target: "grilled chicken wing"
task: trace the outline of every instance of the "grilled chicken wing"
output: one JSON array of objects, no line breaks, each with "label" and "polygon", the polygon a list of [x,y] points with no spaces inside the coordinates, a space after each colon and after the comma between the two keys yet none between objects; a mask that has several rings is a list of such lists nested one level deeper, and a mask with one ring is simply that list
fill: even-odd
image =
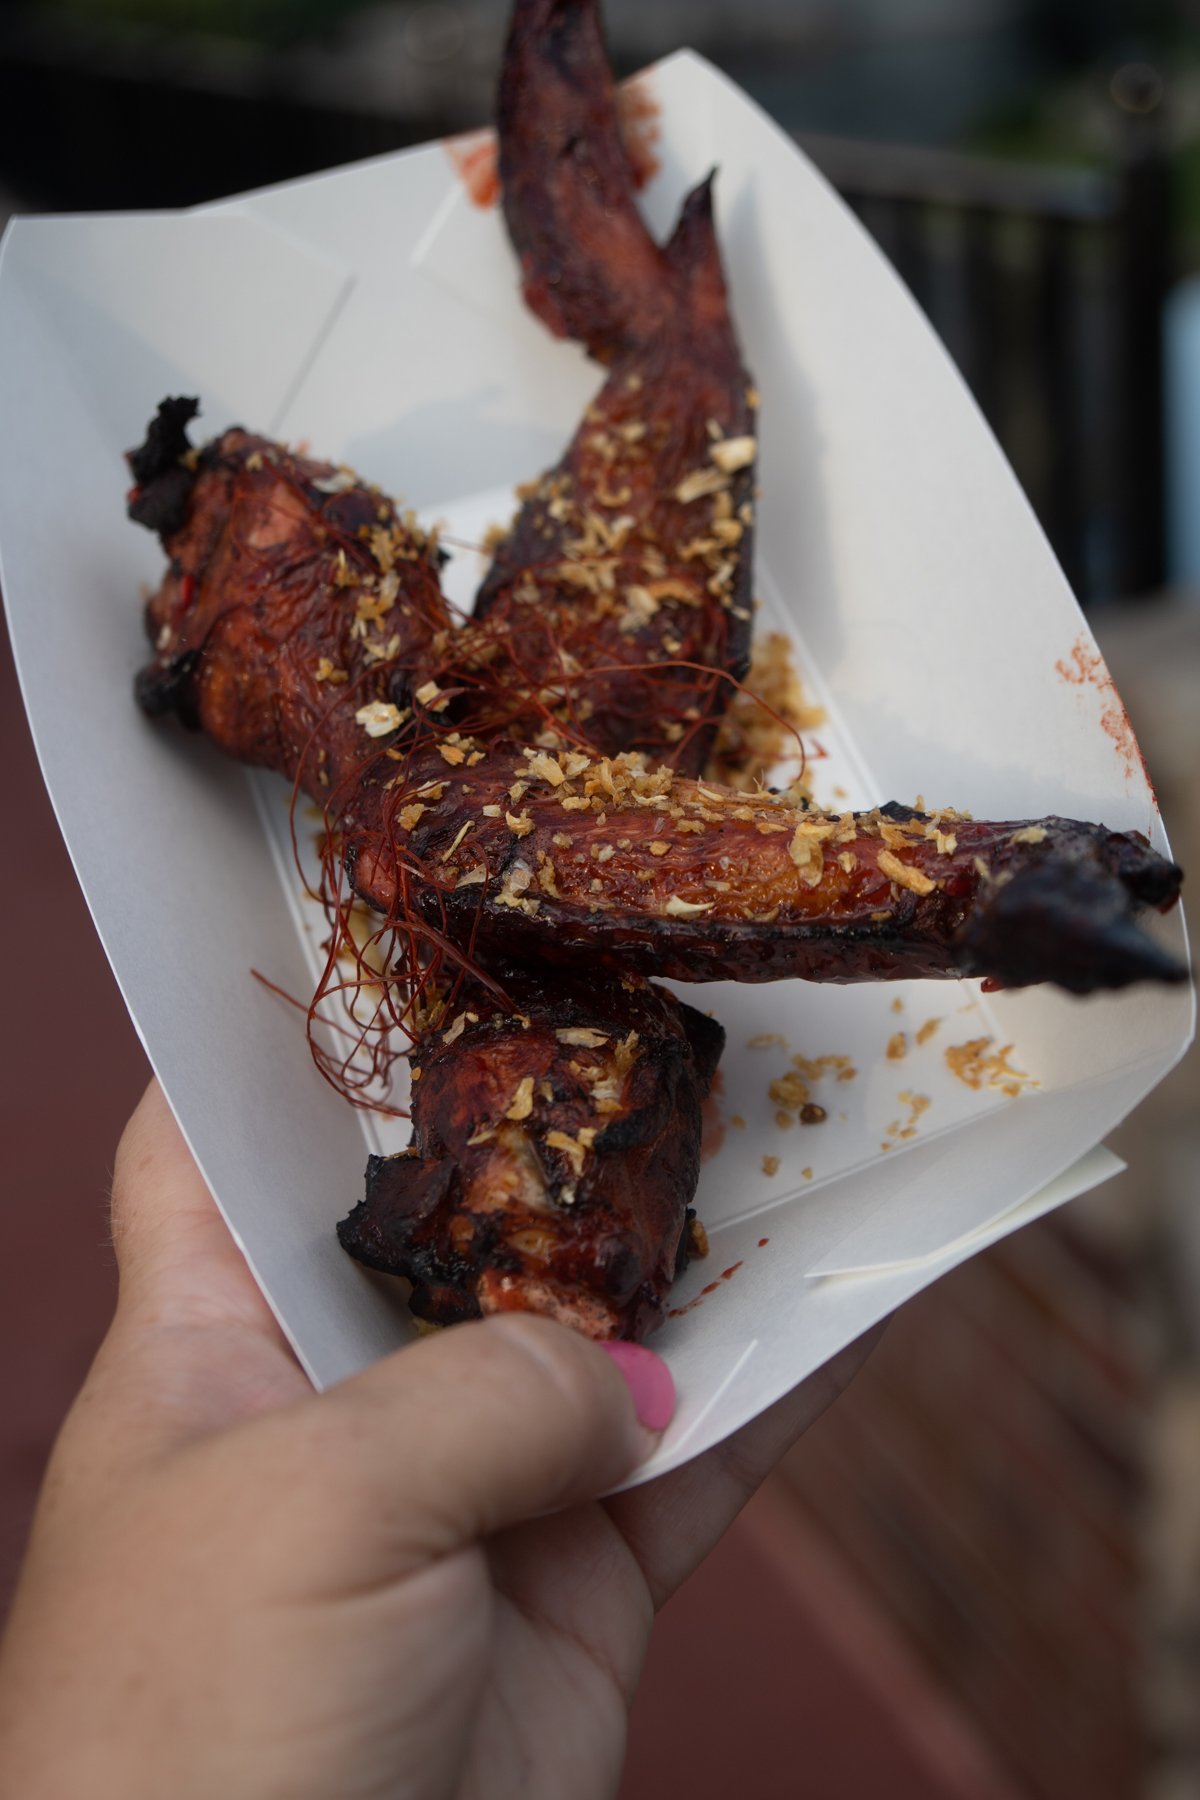
[{"label": "grilled chicken wing", "polygon": [[742,678],[749,660],[756,398],[734,335],[714,228],[710,177],[687,197],[672,238],[661,249],[648,234],[635,202],[595,0],[517,0],[505,53],[499,101],[500,170],[506,223],[521,266],[526,301],[556,334],[574,337],[611,371],[560,463],[533,484],[480,592],[475,616],[500,624],[518,689],[564,689],[566,718],[585,742],[606,753],[639,749],[695,773],[703,766],[715,721],[728,704],[729,677]]},{"label": "grilled chicken wing", "polygon": [[350,818],[368,732],[395,725],[413,679],[437,654],[450,622],[438,582],[437,545],[377,490],[331,464],[311,460],[236,427],[198,451],[190,447],[185,426],[198,409],[195,400],[164,401],[143,445],[128,457],[137,482],[126,500],[131,517],[159,533],[169,559],[168,573],[146,607],[145,623],[155,654],[136,682],[137,699],[152,717],[173,711],[240,761],[277,771],[323,802],[344,787],[342,816]]},{"label": "grilled chicken wing", "polygon": [[497,112],[502,201],[507,229],[520,263],[525,304],[556,334],[580,341],[599,362],[610,363],[667,335],[677,325],[677,301],[672,289],[672,246],[661,250],[647,233],[634,198],[634,178],[623,148],[612,75],[601,31],[599,0],[515,0],[502,65]]},{"label": "grilled chicken wing", "polygon": [[790,977],[839,982],[982,974],[1010,987],[1048,980],[1079,993],[1145,979],[1181,980],[1187,972],[1135,925],[1138,910],[1173,904],[1182,875],[1136,835],[1071,820],[988,822],[891,805],[863,813],[821,814],[777,794],[754,797],[623,759],[496,745],[485,754],[456,733],[467,749],[464,773],[446,768],[438,748],[415,753],[395,794],[392,827],[348,843],[348,868],[355,891],[385,914],[396,905],[394,865],[407,871],[409,904],[434,910],[450,935],[492,952],[596,963],[684,980],[762,981]]},{"label": "grilled chicken wing", "polygon": [[476,606],[476,616],[494,627],[509,674],[508,692],[539,697],[577,738],[608,754],[637,749],[696,773],[704,765],[715,724],[748,665],[752,615],[751,580],[756,399],[733,335],[713,228],[710,185],[706,182],[688,198],[672,241],[651,263],[659,286],[655,335],[623,348],[561,461],[535,483],[495,559]]},{"label": "grilled chicken wing", "polygon": [[402,1156],[371,1158],[365,1199],[339,1228],[340,1241],[358,1260],[413,1281],[412,1310],[437,1323],[512,1308],[546,1312],[596,1337],[642,1337],[661,1321],[671,1281],[687,1259],[686,1209],[699,1172],[700,1114],[725,1038],[718,1024],[637,977],[597,983],[550,972],[493,963],[492,968],[520,1003],[516,1014],[480,990],[472,990],[440,1030],[428,1032],[412,1057],[414,1147]]}]

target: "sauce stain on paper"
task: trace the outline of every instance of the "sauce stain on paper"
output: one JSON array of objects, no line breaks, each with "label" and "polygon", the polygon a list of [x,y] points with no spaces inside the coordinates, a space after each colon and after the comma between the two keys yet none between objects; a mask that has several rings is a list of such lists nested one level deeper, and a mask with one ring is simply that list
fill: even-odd
[{"label": "sauce stain on paper", "polygon": [[683,1306],[670,1309],[667,1314],[668,1318],[677,1318],[685,1315],[701,1305],[707,1297],[718,1290],[723,1282],[728,1282],[743,1265],[743,1261],[740,1260],[724,1270],[717,1279],[705,1285],[697,1295]]},{"label": "sauce stain on paper", "polygon": [[472,204],[481,209],[489,209],[498,203],[500,196],[497,143],[494,131],[487,129],[443,140],[443,146],[451,162],[462,181]]},{"label": "sauce stain on paper", "polygon": [[1127,780],[1140,768],[1153,797],[1157,800],[1151,778],[1130,721],[1103,658],[1086,637],[1080,636],[1072,647],[1069,658],[1055,660],[1055,669],[1063,680],[1074,687],[1093,687],[1103,703],[1099,721],[1101,728],[1111,740],[1124,766]]}]

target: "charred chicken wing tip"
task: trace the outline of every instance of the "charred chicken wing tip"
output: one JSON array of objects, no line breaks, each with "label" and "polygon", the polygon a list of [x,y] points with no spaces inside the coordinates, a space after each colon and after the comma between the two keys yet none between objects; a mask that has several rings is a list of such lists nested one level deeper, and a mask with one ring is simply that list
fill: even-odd
[{"label": "charred chicken wing tip", "polygon": [[1177,984],[1190,978],[1187,966],[1140,928],[1135,915],[1145,903],[1166,910],[1178,896],[1182,873],[1177,867],[1124,837],[1070,842],[1013,870],[1010,879],[990,888],[973,910],[961,938],[963,972],[989,976],[1015,988],[1048,981],[1076,995],[1119,989],[1144,981]]},{"label": "charred chicken wing tip", "polygon": [[125,499],[129,519],[157,533],[164,540],[186,523],[194,476],[187,462],[192,448],[186,427],[199,412],[199,402],[196,398],[170,397],[161,402],[153,419],[149,422],[143,443],[125,454],[135,484]]}]

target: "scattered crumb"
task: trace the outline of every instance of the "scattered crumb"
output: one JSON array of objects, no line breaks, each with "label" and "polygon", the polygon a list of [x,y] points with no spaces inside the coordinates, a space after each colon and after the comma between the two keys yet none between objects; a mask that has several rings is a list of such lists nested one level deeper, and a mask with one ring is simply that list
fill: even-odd
[{"label": "scattered crumb", "polygon": [[907,1115],[903,1120],[897,1119],[887,1125],[888,1140],[881,1145],[882,1150],[889,1151],[900,1141],[909,1141],[918,1135],[917,1122],[933,1103],[928,1096],[914,1093],[910,1090],[903,1090],[896,1096],[901,1105],[907,1108]]},{"label": "scattered crumb", "polygon": [[776,1108],[775,1123],[785,1129],[793,1123],[793,1115],[806,1127],[826,1121],[828,1111],[812,1099],[809,1083],[833,1072],[838,1080],[852,1079],[856,1072],[848,1057],[841,1055],[825,1056],[814,1060],[798,1055],[791,1058],[793,1067],[769,1083],[769,1095]]},{"label": "scattered crumb", "polygon": [[1010,1098],[1017,1097],[1027,1086],[1038,1085],[1030,1075],[1013,1067],[1008,1060],[1014,1048],[1012,1043],[992,1051],[993,1038],[987,1036],[968,1040],[965,1044],[947,1047],[944,1053],[946,1064],[952,1074],[966,1085],[977,1091],[985,1087],[1003,1093]]},{"label": "scattered crumb", "polygon": [[781,1077],[771,1082],[768,1091],[771,1100],[778,1107],[796,1112],[810,1100],[810,1091],[808,1085],[796,1071],[789,1070]]},{"label": "scattered crumb", "polygon": [[923,1023],[914,1034],[914,1039],[917,1045],[924,1045],[934,1034],[942,1021],[937,1017],[933,1017]]},{"label": "scattered crumb", "polygon": [[[745,792],[753,791],[776,764],[797,753],[796,733],[814,729],[825,721],[825,710],[808,702],[794,664],[791,643],[780,633],[768,633],[755,639],[744,689],[736,691],[718,729],[709,766],[709,777]],[[797,790],[808,792],[803,777]]]},{"label": "scattered crumb", "polygon": [[746,1122],[743,1116],[739,1114],[734,1114],[730,1117],[729,1124],[733,1127],[739,1129],[745,1129]]},{"label": "scattered crumb", "polygon": [[886,1049],[886,1056],[888,1060],[895,1061],[902,1060],[907,1055],[908,1047],[908,1041],[906,1032],[901,1031],[893,1034],[889,1040]]},{"label": "scattered crumb", "polygon": [[826,1073],[834,1073],[838,1081],[848,1081],[856,1078],[857,1072],[849,1056],[837,1054],[825,1055],[813,1060],[797,1053],[791,1058],[792,1066],[809,1082],[819,1081]]},{"label": "scattered crumb", "polygon": [[765,1032],[756,1035],[747,1040],[746,1049],[754,1049],[768,1047],[779,1047],[787,1050],[788,1046],[787,1039],[778,1033]]},{"label": "scattered crumb", "polygon": [[777,1174],[780,1164],[779,1156],[769,1155],[764,1155],[762,1159],[762,1172],[768,1177],[772,1177]]},{"label": "scattered crumb", "polygon": [[801,1170],[802,1177],[806,1180],[811,1180],[813,1177],[813,1169],[810,1167],[806,1167]]},{"label": "scattered crumb", "polygon": [[904,1003],[902,998],[898,996],[893,999],[891,1006],[891,1011],[898,1014],[904,1010]]}]

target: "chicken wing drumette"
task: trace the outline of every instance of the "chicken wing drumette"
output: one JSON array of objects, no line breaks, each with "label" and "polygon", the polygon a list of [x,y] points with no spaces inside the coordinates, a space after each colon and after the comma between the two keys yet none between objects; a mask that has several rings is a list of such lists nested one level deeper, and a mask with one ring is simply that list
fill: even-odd
[{"label": "chicken wing drumette", "polygon": [[660,1322],[671,1281],[687,1260],[690,1239],[683,1222],[699,1173],[700,1113],[725,1037],[715,1022],[639,977],[584,983],[550,970],[492,963],[492,970],[523,1009],[515,1012],[476,986],[418,1044],[412,1059],[414,1145],[401,1156],[371,1158],[365,1199],[339,1228],[342,1244],[363,1262],[413,1281],[412,1308],[420,1317],[445,1322],[512,1307],[549,1313],[597,1337],[642,1337]]},{"label": "chicken wing drumette", "polygon": [[398,723],[414,679],[445,645],[450,619],[439,587],[437,543],[379,492],[343,468],[311,459],[235,426],[201,449],[192,449],[185,429],[199,408],[194,400],[171,399],[161,405],[143,446],[128,455],[135,482],[126,500],[131,518],[158,532],[168,557],[168,573],[146,606],[145,623],[155,654],[136,679],[137,700],[151,717],[173,712],[240,761],[280,772],[321,802],[347,782],[340,816],[352,815],[357,778],[372,737]]}]

